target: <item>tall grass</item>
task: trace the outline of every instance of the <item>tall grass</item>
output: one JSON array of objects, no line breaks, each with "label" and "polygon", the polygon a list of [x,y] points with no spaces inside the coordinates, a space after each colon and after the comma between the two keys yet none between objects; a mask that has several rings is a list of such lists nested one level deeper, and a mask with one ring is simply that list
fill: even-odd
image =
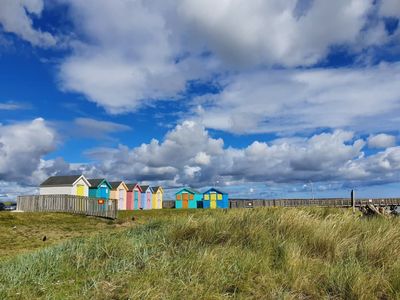
[{"label": "tall grass", "polygon": [[53,299],[72,299],[83,298],[106,299],[216,299],[224,298],[252,299],[320,299],[395,299],[400,297],[400,219],[362,219],[346,210],[332,209],[299,209],[263,208],[248,210],[211,211],[199,211],[195,213],[175,215],[169,218],[155,219],[146,224],[114,233],[110,232],[85,239],[79,238],[29,254],[18,256],[14,259],[0,264],[0,299],[30,299],[34,298]]}]

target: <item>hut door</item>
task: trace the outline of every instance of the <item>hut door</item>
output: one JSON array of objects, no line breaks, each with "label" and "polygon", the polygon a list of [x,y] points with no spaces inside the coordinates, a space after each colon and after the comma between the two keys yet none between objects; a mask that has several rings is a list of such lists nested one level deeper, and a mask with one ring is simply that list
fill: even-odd
[{"label": "hut door", "polygon": [[151,203],[151,193],[149,192],[147,192],[147,207],[145,208],[150,209],[152,208]]},{"label": "hut door", "polygon": [[183,204],[182,202],[183,206],[181,207],[185,208],[188,208],[188,197],[189,199],[188,195],[189,197],[188,193],[184,193],[182,194],[183,200]]},{"label": "hut door", "polygon": [[210,196],[210,208],[215,209],[216,207],[216,193],[211,193]]},{"label": "hut door", "polygon": [[162,204],[161,193],[159,193],[157,194],[158,202],[158,207],[157,208],[161,209],[162,208]]},{"label": "hut door", "polygon": [[138,209],[139,208],[138,205],[138,191],[135,190],[134,193],[134,209]]},{"label": "hut door", "polygon": [[121,209],[125,209],[124,206],[124,191],[125,190],[121,189],[119,191],[119,199],[118,208]]},{"label": "hut door", "polygon": [[84,185],[77,185],[77,195],[80,196],[84,196]]},{"label": "hut door", "polygon": [[100,198],[103,198],[108,199],[108,193],[107,186],[103,186],[103,184],[100,188]]}]

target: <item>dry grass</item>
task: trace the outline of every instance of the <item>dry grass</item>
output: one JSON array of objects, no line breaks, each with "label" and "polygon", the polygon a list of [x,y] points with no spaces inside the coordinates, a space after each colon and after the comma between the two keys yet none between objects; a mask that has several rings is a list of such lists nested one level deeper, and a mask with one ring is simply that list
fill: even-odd
[{"label": "dry grass", "polygon": [[332,209],[264,209],[218,211],[202,210],[186,212],[161,212],[158,220],[156,212],[143,218],[145,224],[114,232],[108,232],[88,238],[74,238],[59,245],[46,248],[30,254],[21,255],[0,264],[0,298],[30,299],[34,298],[55,299],[75,299],[79,298],[102,299],[215,299],[227,298],[249,299],[400,299],[400,219],[362,219],[346,210]]}]

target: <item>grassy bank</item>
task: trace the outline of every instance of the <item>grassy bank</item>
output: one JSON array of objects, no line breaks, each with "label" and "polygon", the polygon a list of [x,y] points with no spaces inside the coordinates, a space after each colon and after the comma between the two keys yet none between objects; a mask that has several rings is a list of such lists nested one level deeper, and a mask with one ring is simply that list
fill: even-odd
[{"label": "grassy bank", "polygon": [[[0,211],[0,260],[37,249],[54,245],[71,238],[80,237],[87,237],[93,235],[100,234],[123,229],[141,224],[145,224],[155,218],[160,219],[169,218],[171,214],[186,215],[192,213],[189,211],[182,211],[166,210],[162,211],[120,211],[118,221],[107,220],[98,218],[67,214],[57,213],[20,213]],[[42,241],[46,235],[46,242]],[[134,216],[134,221],[131,220]]]},{"label": "grassy bank", "polygon": [[20,255],[0,264],[0,298],[30,299],[34,298],[63,299],[91,298],[106,299],[148,298],[153,299],[216,299],[229,297],[258,299],[262,298],[305,299],[325,298],[338,299],[394,299],[400,297],[400,219],[361,219],[344,210],[334,209],[263,209],[251,210],[201,211],[174,214],[162,212],[160,220],[150,216],[144,224],[87,238],[75,238],[58,245],[45,248],[29,254]]}]

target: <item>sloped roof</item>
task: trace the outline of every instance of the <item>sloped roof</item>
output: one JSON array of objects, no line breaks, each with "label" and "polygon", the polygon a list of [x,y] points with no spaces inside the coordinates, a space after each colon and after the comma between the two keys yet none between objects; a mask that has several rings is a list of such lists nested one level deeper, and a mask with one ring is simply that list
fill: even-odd
[{"label": "sloped roof", "polygon": [[39,185],[42,186],[54,186],[67,185],[71,185],[71,186],[83,175],[69,175],[67,176],[52,176],[48,178],[43,182]]},{"label": "sloped roof", "polygon": [[140,187],[142,191],[143,192],[145,192],[149,187],[152,191],[153,190],[152,187],[151,187],[148,185],[140,185]]},{"label": "sloped roof", "polygon": [[89,183],[90,183],[92,188],[96,188],[99,187],[104,181],[111,189],[111,186],[109,182],[104,178],[101,178],[97,179],[88,179]]},{"label": "sloped roof", "polygon": [[109,182],[111,186],[112,189],[117,189],[122,182],[123,184],[123,181],[112,181],[114,182]]},{"label": "sloped roof", "polygon": [[127,182],[126,186],[128,187],[128,191],[132,191],[137,185],[141,191],[141,187],[142,186],[138,185],[138,183],[130,183],[128,184]]},{"label": "sloped roof", "polygon": [[204,194],[209,192],[214,191],[220,194],[229,194],[225,192],[215,188],[211,188],[202,193]]},{"label": "sloped roof", "polygon": [[182,188],[182,189],[175,193],[176,194],[178,194],[186,190],[187,191],[190,193],[195,194],[203,194],[197,190],[190,188]]},{"label": "sloped roof", "polygon": [[162,187],[160,186],[156,186],[152,187],[154,193],[157,193],[159,189],[160,190],[162,191]]}]

